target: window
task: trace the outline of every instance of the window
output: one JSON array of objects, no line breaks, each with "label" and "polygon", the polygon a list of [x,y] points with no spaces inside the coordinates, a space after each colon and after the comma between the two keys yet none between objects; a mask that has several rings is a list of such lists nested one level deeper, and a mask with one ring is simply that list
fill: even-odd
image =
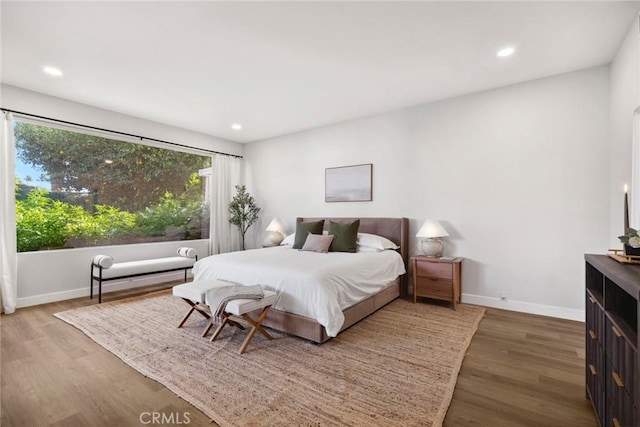
[{"label": "window", "polygon": [[199,239],[209,237],[209,209],[204,197],[204,185],[198,171],[211,166],[211,159],[207,156],[134,143],[21,121],[16,121],[14,127],[16,146],[16,215],[18,252],[106,245]]}]

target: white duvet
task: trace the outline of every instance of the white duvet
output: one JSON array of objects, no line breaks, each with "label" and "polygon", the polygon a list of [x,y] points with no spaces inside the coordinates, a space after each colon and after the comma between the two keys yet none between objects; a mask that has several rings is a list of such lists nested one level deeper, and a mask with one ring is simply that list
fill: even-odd
[{"label": "white duvet", "polygon": [[392,250],[377,252],[344,253],[340,252],[320,253],[301,251],[285,246],[259,249],[228,253],[210,256],[198,261],[193,268],[194,280],[217,279],[239,283],[245,285],[260,285],[265,289],[278,292],[278,299],[274,308],[314,319],[324,326],[328,336],[335,337],[340,330],[344,322],[342,310],[381,290],[386,284],[405,273],[405,267],[400,254]]}]

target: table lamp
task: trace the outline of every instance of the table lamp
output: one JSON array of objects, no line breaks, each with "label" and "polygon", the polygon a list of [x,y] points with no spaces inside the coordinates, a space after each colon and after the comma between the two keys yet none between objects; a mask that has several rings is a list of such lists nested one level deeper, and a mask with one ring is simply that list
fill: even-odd
[{"label": "table lamp", "polygon": [[266,229],[267,232],[269,232],[263,243],[264,246],[275,246],[280,245],[284,238],[284,234],[283,233],[286,228],[280,219],[274,218],[270,223]]},{"label": "table lamp", "polygon": [[421,243],[421,248],[424,255],[430,257],[441,258],[443,251],[443,241],[439,238],[449,236],[448,232],[446,231],[438,221],[432,220],[426,220],[417,233],[416,236],[422,238]]}]

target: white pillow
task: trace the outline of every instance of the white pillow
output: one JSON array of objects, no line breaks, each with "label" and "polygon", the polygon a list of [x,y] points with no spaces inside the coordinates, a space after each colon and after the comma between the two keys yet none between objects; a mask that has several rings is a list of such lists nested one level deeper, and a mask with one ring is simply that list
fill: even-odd
[{"label": "white pillow", "polygon": [[[359,247],[366,247],[375,249],[379,251],[390,249],[395,250],[400,247],[388,239],[381,236],[376,235],[367,233],[358,233],[357,238],[357,243]],[[365,250],[358,250],[361,252],[365,252]]]},{"label": "white pillow", "polygon": [[291,246],[294,244],[295,238],[295,233],[293,233],[289,235],[284,239],[283,240],[280,245],[287,245]]},{"label": "white pillow", "polygon": [[368,246],[357,245],[356,252],[359,253],[365,253],[363,252],[370,253],[381,252],[384,250],[376,248],[375,248]]},{"label": "white pillow", "polygon": [[[281,245],[286,245],[293,246],[293,245],[295,241],[295,233],[293,233],[289,235],[281,242],[280,246]],[[328,235],[328,231],[324,229],[323,234],[324,235]]]}]

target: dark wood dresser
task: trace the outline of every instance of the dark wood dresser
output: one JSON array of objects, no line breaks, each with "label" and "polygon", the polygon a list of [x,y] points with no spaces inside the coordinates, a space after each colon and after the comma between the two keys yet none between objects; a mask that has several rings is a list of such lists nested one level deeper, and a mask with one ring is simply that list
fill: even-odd
[{"label": "dark wood dresser", "polygon": [[600,425],[616,427],[636,426],[640,425],[640,365],[638,333],[640,326],[640,265],[621,264],[605,255],[586,255],[585,256],[586,266],[586,395],[591,401]]}]

